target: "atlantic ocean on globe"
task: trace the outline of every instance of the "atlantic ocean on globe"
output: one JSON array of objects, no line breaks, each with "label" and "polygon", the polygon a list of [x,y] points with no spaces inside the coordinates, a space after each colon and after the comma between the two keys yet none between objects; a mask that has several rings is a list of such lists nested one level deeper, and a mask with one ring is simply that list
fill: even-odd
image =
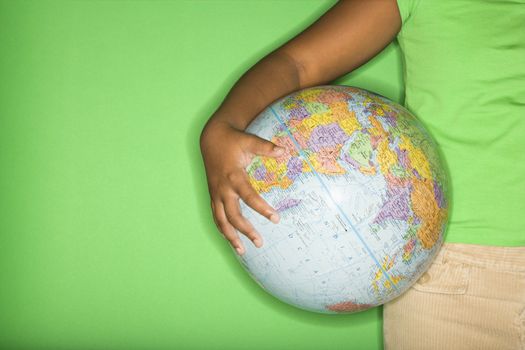
[{"label": "atlantic ocean on globe", "polygon": [[286,153],[278,158],[255,157],[246,169],[252,185],[263,198],[280,213],[281,221],[275,225],[241,201],[242,213],[262,236],[264,246],[258,249],[244,235],[240,235],[246,250],[245,254],[237,257],[247,271],[263,289],[283,301],[302,309],[323,313],[349,313],[365,310],[392,300],[408,289],[429,266],[441,246],[448,219],[448,188],[447,173],[436,143],[417,118],[402,106],[382,96],[359,88],[337,85],[324,85],[299,90],[274,102],[259,114],[248,127],[246,131],[285,147]]}]

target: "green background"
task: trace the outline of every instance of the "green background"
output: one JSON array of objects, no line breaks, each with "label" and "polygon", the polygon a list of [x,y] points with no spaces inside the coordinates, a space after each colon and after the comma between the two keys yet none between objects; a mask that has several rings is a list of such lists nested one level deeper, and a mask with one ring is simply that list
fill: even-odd
[{"label": "green background", "polygon": [[[332,6],[336,1],[281,1],[0,1],[0,348],[70,348],[287,349],[381,349],[381,308],[352,315],[321,315],[293,308],[268,295],[244,271],[224,239],[217,233],[211,217],[205,175],[198,145],[200,130],[241,74],[269,52],[292,38]],[[363,87],[398,101],[402,101],[402,59],[396,42],[367,64],[333,83]]]}]

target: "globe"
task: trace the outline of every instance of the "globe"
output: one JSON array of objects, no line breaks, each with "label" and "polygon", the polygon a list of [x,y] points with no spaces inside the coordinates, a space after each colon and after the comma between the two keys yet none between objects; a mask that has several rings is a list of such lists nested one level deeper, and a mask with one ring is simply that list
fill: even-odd
[{"label": "globe", "polygon": [[237,258],[250,275],[263,289],[284,302],[305,310],[323,313],[350,313],[365,310],[385,303],[399,296],[411,286],[429,266],[442,244],[448,218],[448,177],[436,143],[418,119],[402,106],[382,96],[360,88],[337,85],[324,85],[299,90],[277,100],[260,113],[248,127],[246,131],[284,147],[285,153],[277,158],[256,156],[246,169],[251,185],[280,215],[281,221],[275,225],[241,201],[241,212],[262,236],[264,245],[257,249],[249,239],[240,235],[247,252]]}]

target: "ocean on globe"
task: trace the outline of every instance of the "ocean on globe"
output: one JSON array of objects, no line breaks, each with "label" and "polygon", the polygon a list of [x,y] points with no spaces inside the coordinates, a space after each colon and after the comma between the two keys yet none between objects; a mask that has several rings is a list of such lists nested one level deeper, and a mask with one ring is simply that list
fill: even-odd
[{"label": "ocean on globe", "polygon": [[324,85],[299,90],[276,101],[260,113],[247,128],[247,132],[261,137],[285,148],[285,154],[277,158],[256,156],[246,169],[252,186],[281,215],[280,223],[274,224],[240,201],[242,213],[262,236],[265,245],[257,249],[245,235],[240,235],[246,250],[245,254],[237,257],[252,278],[266,291],[283,301],[302,309],[323,313],[352,313],[383,304],[397,297],[409,288],[429,266],[442,244],[448,218],[447,174],[436,143],[415,116],[402,106],[382,96],[360,88],[337,85]]}]

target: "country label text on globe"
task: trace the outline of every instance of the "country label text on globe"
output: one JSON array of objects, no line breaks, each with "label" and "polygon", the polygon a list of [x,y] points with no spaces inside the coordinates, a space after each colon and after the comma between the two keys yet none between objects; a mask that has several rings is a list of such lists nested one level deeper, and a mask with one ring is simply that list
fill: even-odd
[{"label": "country label text on globe", "polygon": [[246,130],[285,148],[285,154],[277,158],[256,156],[246,170],[252,185],[263,198],[280,213],[281,221],[277,225],[270,222],[241,201],[242,213],[263,237],[264,247],[257,248],[241,234],[247,253],[237,258],[262,288],[283,301],[303,309],[325,313],[357,312],[390,301],[411,286],[427,268],[441,246],[448,219],[448,182],[444,164],[434,140],[418,120],[405,108],[381,96],[359,88],[336,85],[328,85],[302,89],[278,100],[258,115]]}]

